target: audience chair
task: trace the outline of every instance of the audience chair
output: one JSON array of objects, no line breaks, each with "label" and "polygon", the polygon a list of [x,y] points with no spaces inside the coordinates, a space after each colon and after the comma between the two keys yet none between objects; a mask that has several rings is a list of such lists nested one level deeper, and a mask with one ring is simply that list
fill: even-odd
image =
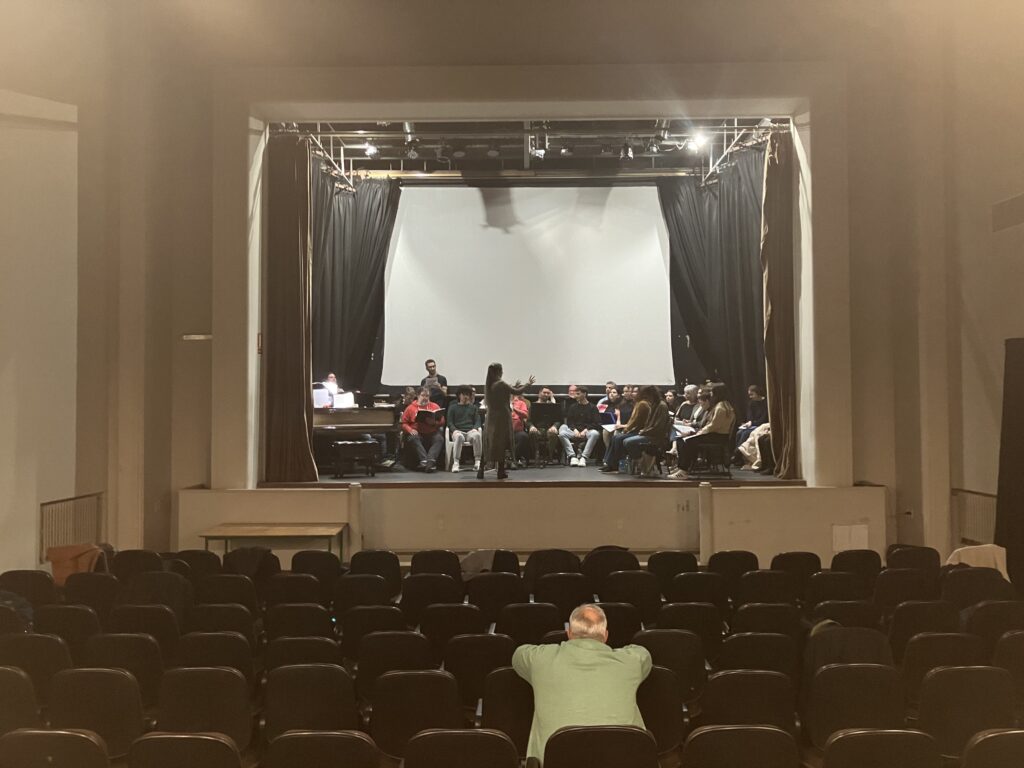
[{"label": "audience chair", "polygon": [[252,649],[247,639],[241,633],[226,631],[220,632],[193,632],[182,636],[179,646],[178,662],[185,667],[228,667],[239,671],[251,687],[255,681]]},{"label": "audience chair", "polygon": [[806,600],[806,589],[810,577],[821,570],[822,566],[820,558],[816,553],[803,551],[791,551],[777,554],[772,558],[769,568],[774,571],[782,571],[789,574],[798,596],[801,601]]},{"label": "audience chair", "polygon": [[410,566],[410,574],[432,573],[448,575],[458,583],[462,583],[462,573],[461,564],[458,556],[450,550],[436,549],[419,551],[413,554]]},{"label": "audience chair", "polygon": [[941,566],[941,560],[939,552],[931,547],[904,545],[899,545],[886,554],[886,567],[891,568],[915,568],[937,576]]},{"label": "audience chair", "polygon": [[940,768],[940,756],[934,740],[929,735],[919,731],[895,728],[888,729],[851,728],[835,731],[825,743],[822,768],[920,768]]},{"label": "audience chair", "polygon": [[632,639],[642,628],[641,615],[636,607],[628,603],[601,602],[596,604],[603,609],[607,619],[608,631],[607,644],[613,648],[620,648],[631,643]]},{"label": "audience chair", "polygon": [[43,730],[23,729],[6,734],[0,740],[0,764],[5,768],[108,768],[110,764],[104,743],[98,735],[89,731],[67,730]]},{"label": "audience chair", "polygon": [[666,755],[677,750],[683,741],[685,734],[683,715],[684,701],[680,683],[673,671],[662,666],[655,665],[636,691],[636,701],[646,729],[654,736],[659,755]]},{"label": "audience chair", "polygon": [[409,740],[420,731],[431,728],[459,728],[464,725],[456,680],[449,673],[436,670],[387,672],[379,677],[374,685],[373,709],[370,718],[370,732],[378,746],[385,754],[397,758],[403,757]]},{"label": "audience chair", "polygon": [[761,670],[726,670],[709,675],[701,700],[701,710],[700,725],[770,725],[796,734],[795,702],[796,696],[792,678],[780,672]]},{"label": "audience chair", "polygon": [[391,596],[398,595],[402,589],[402,581],[400,564],[398,556],[390,550],[363,550],[352,554],[349,570],[349,574],[373,574],[378,575],[385,579]]},{"label": "audience chair", "polygon": [[673,578],[668,592],[665,596],[667,603],[710,603],[715,605],[724,617],[730,613],[730,590],[727,578],[721,574],[711,572],[680,573]]},{"label": "audience chair", "polygon": [[321,550],[303,550],[294,554],[291,563],[291,572],[298,574],[306,574],[314,576],[320,585],[321,602],[326,606],[330,604],[332,589],[336,581],[344,573],[339,557],[332,552]]},{"label": "audience chair", "polygon": [[243,753],[247,749],[251,740],[253,724],[249,706],[249,695],[245,679],[237,670],[223,667],[183,668],[166,671],[160,688],[158,724],[159,730],[192,733],[215,732],[229,736]]},{"label": "audience chair", "polygon": [[1010,672],[1014,684],[1017,711],[1022,714],[1020,721],[1024,726],[1024,631],[1013,631],[1005,633],[997,642],[993,655],[992,664]]},{"label": "audience chair", "polygon": [[32,681],[38,703],[45,707],[49,703],[50,683],[54,675],[60,671],[72,667],[72,660],[67,645],[61,638],[54,635],[22,633],[4,635],[0,636],[0,666],[15,667],[24,671]]},{"label": "audience chair", "polygon": [[[587,768],[659,768],[657,744],[652,734],[642,729],[628,726],[571,726],[559,729],[551,736],[545,747],[543,765],[547,768],[577,768],[580,763],[580,755],[586,755]],[[527,768],[538,765],[536,760],[527,760]]]},{"label": "audience chair", "polygon": [[730,597],[736,596],[740,578],[749,571],[755,571],[760,568],[757,556],[752,552],[744,550],[724,550],[711,554],[707,564],[707,571],[722,575],[727,581]]},{"label": "audience chair", "polygon": [[931,670],[942,667],[961,667],[981,665],[987,661],[982,640],[975,636],[962,633],[947,633],[925,632],[914,635],[907,643],[902,661],[903,687],[907,708],[911,715],[916,715],[923,681]]},{"label": "audience chair", "polygon": [[119,758],[127,755],[132,742],[145,732],[143,709],[138,684],[130,672],[120,669],[82,668],[64,670],[56,674],[51,681],[51,696],[49,710],[50,727],[61,729],[82,729],[94,732],[103,739],[110,758]]},{"label": "audience chair", "polygon": [[242,761],[236,746],[230,738],[222,734],[214,733],[190,734],[153,732],[142,736],[133,743],[129,753],[129,768],[182,768],[186,766],[197,768],[242,768]]},{"label": "audience chair", "polygon": [[535,551],[529,555],[525,564],[523,574],[524,584],[529,594],[534,594],[537,580],[543,575],[551,573],[581,573],[581,562],[578,556],[571,552],[560,549],[544,549]]},{"label": "audience chair", "polygon": [[879,631],[860,627],[829,627],[808,637],[803,653],[803,680],[811,681],[818,669],[828,664],[840,664],[861,663],[893,666],[892,652],[887,637]]},{"label": "audience chair", "polygon": [[948,571],[941,579],[942,599],[953,603],[960,611],[984,601],[994,600],[1011,601],[1016,599],[1016,593],[1012,584],[1004,579],[999,571],[991,568],[971,567]]},{"label": "audience chair", "polygon": [[553,630],[545,633],[540,642],[541,645],[550,644],[559,644],[568,640],[567,630],[563,629],[558,630]]},{"label": "audience chair", "polygon": [[550,631],[564,629],[565,621],[557,606],[550,603],[536,602],[532,603],[515,603],[504,606],[499,612],[494,632],[511,637],[516,646],[539,643],[544,634]]},{"label": "audience chair", "polygon": [[188,629],[193,632],[237,632],[245,638],[255,653],[257,645],[254,620],[252,615],[244,605],[228,603],[230,604],[199,604],[194,606],[189,616]]},{"label": "audience chair", "polygon": [[123,550],[116,553],[111,560],[110,565],[111,572],[123,583],[127,583],[135,576],[144,572],[162,572],[164,568],[163,560],[157,552],[150,550],[135,549],[137,550]]},{"label": "audience chair", "polygon": [[445,648],[449,640],[457,635],[477,634],[486,633],[490,624],[476,605],[462,603],[448,604],[441,603],[429,605],[423,611],[420,622],[420,631],[431,643],[435,660],[439,663],[444,656]]},{"label": "audience chair", "polygon": [[368,633],[364,637],[359,649],[356,682],[356,692],[360,699],[370,702],[374,701],[374,686],[383,674],[394,671],[408,671],[437,669],[438,664],[435,659],[430,641],[425,637],[417,632],[403,630]]},{"label": "audience chair", "polygon": [[932,736],[936,741],[943,757],[958,758],[974,734],[989,729],[1014,727],[1013,688],[1010,673],[998,667],[971,666],[967,667],[944,667],[932,670],[925,676],[921,691],[918,727]]},{"label": "audience chair", "polygon": [[32,604],[34,609],[46,605],[57,604],[59,600],[53,578],[48,572],[37,570],[10,570],[0,574],[0,591],[13,592],[23,597]]},{"label": "audience chair", "polygon": [[414,628],[419,626],[423,610],[429,605],[436,603],[462,603],[464,595],[463,585],[449,575],[433,573],[422,573],[408,576],[402,581],[402,595],[399,605],[408,626]]},{"label": "audience chair", "polygon": [[944,601],[906,601],[896,606],[889,623],[889,639],[894,659],[898,663],[902,661],[907,643],[912,637],[923,632],[955,633],[959,631],[959,616],[954,605]]},{"label": "audience chair", "polygon": [[799,749],[792,734],[782,729],[767,725],[717,725],[697,728],[687,737],[682,754],[682,764],[688,768],[801,768]]},{"label": "audience chair", "polygon": [[784,571],[764,570],[755,570],[744,573],[738,580],[735,596],[735,605],[738,607],[748,603],[787,603],[795,606],[797,602],[797,591],[796,586],[790,574]]},{"label": "audience chair", "polygon": [[85,605],[43,605],[34,611],[34,631],[40,634],[48,634],[60,636],[68,646],[73,661],[78,664],[82,663],[85,644],[89,638],[101,632],[101,627],[96,611]]},{"label": "audience chair", "polygon": [[497,730],[485,729],[427,729],[413,736],[408,742],[403,763],[403,768],[487,768],[519,768],[519,758],[515,746],[507,735]]},{"label": "audience chair", "polygon": [[139,633],[151,635],[160,646],[162,657],[169,666],[176,661],[180,636],[179,623],[173,611],[167,605],[153,604],[151,605],[121,605],[112,610],[109,622],[109,632],[124,634]]},{"label": "audience chair", "polygon": [[335,638],[334,629],[329,612],[318,602],[311,603],[283,603],[275,605],[267,610],[264,620],[264,628],[269,641],[282,637],[316,637]]},{"label": "audience chair", "polygon": [[463,706],[475,709],[478,701],[483,697],[485,679],[493,670],[510,665],[515,646],[511,638],[505,635],[495,634],[464,634],[454,636],[447,641],[444,656],[444,669],[456,678]]},{"label": "audience chair", "polygon": [[142,701],[145,707],[153,707],[157,702],[163,671],[163,660],[159,645],[151,635],[138,633],[128,634],[111,633],[94,636],[87,641],[84,654],[85,662],[89,667],[127,670],[134,676],[138,684]]},{"label": "audience chair", "polygon": [[1024,765],[1024,729],[1011,729],[989,729],[975,734],[969,741],[964,750],[962,768],[1001,768]]},{"label": "audience chair", "polygon": [[811,621],[812,625],[825,620],[835,621],[845,627],[860,627],[878,630],[881,624],[881,613],[871,600],[825,600],[817,604],[811,614]]},{"label": "audience chair", "polygon": [[391,605],[391,596],[386,580],[381,576],[374,574],[346,574],[339,577],[334,581],[331,594],[331,599],[333,614],[336,622],[340,623],[345,612],[351,608],[359,606]]},{"label": "audience chair", "polygon": [[288,604],[317,604],[322,605],[323,595],[320,583],[315,576],[307,573],[297,573],[281,572],[271,576],[264,582],[263,597],[268,611],[277,605]]},{"label": "audience chair", "polygon": [[521,759],[525,759],[534,711],[533,688],[510,667],[495,669],[485,678],[482,702],[481,727],[499,730],[509,736],[515,745]]},{"label": "audience chair", "polygon": [[0,665],[0,736],[20,728],[39,728],[42,724],[32,681],[24,671],[18,668]]},{"label": "audience chair", "polygon": [[669,603],[662,606],[658,613],[656,625],[659,629],[679,629],[691,631],[700,638],[705,659],[709,661],[716,659],[721,647],[723,632],[723,619],[718,607],[710,603],[684,602],[682,603]]},{"label": "audience chair", "polygon": [[673,673],[678,689],[680,698],[683,703],[690,704],[698,698],[707,681],[707,672],[700,638],[692,632],[678,629],[664,629],[660,628],[640,631],[634,637],[632,642],[647,649],[650,653],[654,664],[667,669]]},{"label": "audience chair", "polygon": [[888,568],[881,571],[876,577],[873,595],[873,601],[886,619],[892,613],[898,604],[908,601],[925,601],[934,599],[934,580],[923,571],[909,568],[901,569]]},{"label": "audience chair", "polygon": [[799,656],[797,644],[793,637],[785,634],[749,632],[733,634],[726,638],[717,659],[716,668],[723,670],[765,670],[783,673],[795,680],[798,674]]},{"label": "audience chair", "polygon": [[27,629],[26,623],[14,608],[4,605],[0,605],[0,635],[4,634],[21,633],[25,632]]},{"label": "audience chair", "polygon": [[609,574],[619,571],[637,571],[641,568],[637,557],[629,551],[620,549],[596,549],[585,555],[581,563],[581,570],[588,579],[592,593],[601,594],[605,584],[605,579]]},{"label": "audience chair", "polygon": [[322,637],[282,637],[270,642],[264,653],[263,665],[267,673],[282,666],[302,664],[321,664],[340,665],[342,661],[342,654],[338,643],[331,639]]},{"label": "audience chair", "polygon": [[277,667],[268,674],[265,689],[265,715],[264,736],[269,742],[290,730],[329,731],[358,729],[361,724],[357,708],[353,680],[342,667],[330,664],[301,664]]},{"label": "audience chair", "polygon": [[253,581],[245,575],[222,573],[208,576],[199,581],[196,590],[196,602],[200,604],[239,604],[245,607],[255,620],[261,615],[257,593]]},{"label": "audience chair", "polygon": [[262,595],[267,579],[281,571],[279,558],[268,548],[256,546],[236,548],[224,555],[222,569],[223,574],[233,574],[244,575],[251,579],[256,586],[257,594]]},{"label": "audience chair", "polygon": [[966,611],[965,632],[981,637],[985,645],[986,661],[990,660],[999,639],[1009,631],[1024,630],[1024,601],[982,601]]},{"label": "audience chair", "polygon": [[512,573],[500,572],[480,573],[468,581],[465,585],[469,603],[479,607],[488,623],[496,622],[501,609],[510,604],[527,602],[529,598],[522,580]]},{"label": "audience chair", "polygon": [[173,553],[166,554],[161,553],[164,563],[164,570],[168,572],[173,573],[182,577],[192,583],[192,575],[191,566],[183,560],[177,559]]},{"label": "audience chair", "polygon": [[734,614],[730,623],[730,630],[734,633],[771,633],[788,635],[798,642],[802,639],[805,630],[801,622],[800,613],[796,606],[790,603],[768,603],[750,602],[740,606]]},{"label": "audience chair", "polygon": [[843,551],[835,554],[831,560],[830,570],[834,572],[844,572],[856,574],[866,595],[872,594],[875,580],[882,568],[881,558],[879,554],[873,550],[867,549],[853,549]]},{"label": "audience chair", "polygon": [[602,602],[619,602],[628,603],[639,609],[644,624],[653,624],[662,605],[660,584],[656,575],[644,570],[624,570],[612,572],[604,577],[602,590],[599,595]]},{"label": "audience chair", "polygon": [[864,582],[857,574],[840,571],[821,571],[810,576],[807,583],[805,601],[805,607],[809,613],[820,603],[826,601],[851,601],[868,599],[873,593],[864,586]]},{"label": "audience chair", "polygon": [[590,584],[587,578],[581,573],[546,573],[536,580],[533,593],[536,601],[553,604],[558,607],[560,618],[563,622],[568,621],[571,612],[579,605],[594,602],[594,595],[590,588]]},{"label": "audience chair", "polygon": [[136,575],[128,581],[119,598],[119,602],[129,605],[163,605],[171,609],[180,624],[184,622],[194,602],[194,595],[191,582],[179,574],[166,571],[161,572],[147,571]]},{"label": "audience chair", "polygon": [[220,557],[214,552],[202,549],[187,549],[175,553],[175,558],[185,562],[189,565],[191,572],[190,578],[195,587],[208,576],[221,573],[223,567]]},{"label": "audience chair", "polygon": [[648,558],[646,568],[657,576],[662,595],[667,596],[673,578],[680,573],[696,572],[698,568],[697,558],[693,553],[675,550],[665,550],[652,553]]},{"label": "audience chair", "polygon": [[340,731],[291,731],[283,734],[271,741],[261,768],[312,768],[316,766],[343,766],[347,768],[377,768],[380,764],[380,754],[374,742],[367,734],[354,730]]},{"label": "audience chair", "polygon": [[518,556],[514,551],[503,549],[495,549],[492,564],[492,572],[497,572],[510,573],[518,577],[520,574],[520,565]]},{"label": "audience chair", "polygon": [[898,671],[894,667],[872,664],[832,664],[820,668],[809,683],[808,705],[804,717],[805,729],[814,747],[823,750],[830,736],[837,731],[849,728],[901,728],[903,724],[903,695]]},{"label": "audience chair", "polygon": [[349,609],[341,618],[341,649],[345,658],[353,660],[357,658],[363,636],[371,632],[384,631],[397,631],[407,629],[406,619],[398,607],[390,606],[357,606]]}]

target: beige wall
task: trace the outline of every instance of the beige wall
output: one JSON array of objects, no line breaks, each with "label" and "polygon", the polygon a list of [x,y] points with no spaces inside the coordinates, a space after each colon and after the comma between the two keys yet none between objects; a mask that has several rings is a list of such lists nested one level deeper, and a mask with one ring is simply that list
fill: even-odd
[{"label": "beige wall", "polygon": [[[165,0],[149,3],[6,0],[0,4],[0,86],[77,105],[80,113],[78,489],[108,491],[117,515],[116,540],[162,547],[170,538],[172,491],[212,480],[219,409],[233,407],[210,400],[214,381],[249,371],[214,369],[210,344],[181,342],[181,333],[206,333],[213,326],[216,258],[212,230],[217,207],[235,204],[218,197],[214,174],[214,81],[233,68],[566,64],[588,65],[821,62],[843,75],[843,155],[826,161],[847,174],[846,234],[823,249],[849,248],[848,268],[818,274],[824,288],[848,296],[849,372],[818,361],[841,384],[814,393],[822,405],[813,414],[818,435],[837,422],[852,470],[835,482],[868,481],[892,486],[903,539],[941,544],[947,539],[949,482],[993,491],[1001,393],[1001,339],[1021,333],[1024,320],[1013,290],[1021,246],[1020,228],[991,234],[990,205],[1021,191],[1020,106],[1021,47],[1014,34],[1024,23],[1024,4],[1002,0],[971,6],[940,0],[923,13],[917,3],[801,0],[667,3],[643,0],[625,6],[610,0],[484,6],[469,0],[445,0],[420,13],[395,0],[277,3],[270,0]],[[686,97],[692,89],[715,90],[713,77],[647,86]],[[827,350],[829,329],[821,326],[814,349]],[[239,329],[244,362],[255,340]]]}]

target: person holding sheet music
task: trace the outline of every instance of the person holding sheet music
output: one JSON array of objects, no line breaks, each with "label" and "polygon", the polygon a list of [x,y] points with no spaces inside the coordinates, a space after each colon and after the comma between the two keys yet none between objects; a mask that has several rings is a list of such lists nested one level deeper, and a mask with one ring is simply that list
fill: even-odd
[{"label": "person holding sheet music", "polygon": [[421,387],[416,401],[407,407],[403,413],[401,421],[401,427],[406,436],[406,441],[415,449],[418,460],[418,470],[431,473],[436,470],[437,461],[444,449],[444,413],[439,413],[440,407],[430,400],[430,390],[426,387]]},{"label": "person holding sheet music", "polygon": [[725,385],[718,383],[710,386],[708,391],[710,407],[705,423],[695,434],[676,441],[679,468],[668,477],[674,479],[689,480],[688,473],[697,457],[697,450],[700,445],[717,443],[728,447],[736,417],[735,410],[727,398]]},{"label": "person holding sheet music", "polygon": [[446,405],[448,390],[447,381],[446,377],[437,373],[437,362],[433,359],[426,359],[425,366],[428,375],[421,380],[421,386],[429,388],[430,394],[430,400],[443,409]]},{"label": "person holding sheet music", "polygon": [[[512,386],[502,380],[503,370],[501,363],[492,363],[488,368],[485,383],[484,394],[486,414],[484,429],[484,459],[496,465],[498,479],[507,479],[506,464],[506,451],[514,451],[511,399],[513,394],[521,394],[527,386],[531,386],[535,381],[534,375],[529,377],[525,386],[518,380]],[[484,467],[482,463],[477,473],[477,479],[484,479]]]}]

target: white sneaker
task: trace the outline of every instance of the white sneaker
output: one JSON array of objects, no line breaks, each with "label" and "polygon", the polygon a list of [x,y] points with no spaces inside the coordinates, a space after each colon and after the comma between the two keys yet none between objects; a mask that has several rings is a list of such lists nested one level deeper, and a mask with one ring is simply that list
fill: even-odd
[{"label": "white sneaker", "polygon": [[580,461],[578,457],[574,456],[570,459],[569,465],[575,467],[580,465]]},{"label": "white sneaker", "polygon": [[586,467],[587,465],[587,459],[588,458],[580,456],[578,460],[578,466],[581,467]]},{"label": "white sneaker", "polygon": [[474,466],[474,471],[478,471],[480,470],[481,462],[480,460],[476,460]]},{"label": "white sneaker", "polygon": [[456,473],[460,472],[460,463],[458,460],[454,460],[452,464],[451,472]]}]

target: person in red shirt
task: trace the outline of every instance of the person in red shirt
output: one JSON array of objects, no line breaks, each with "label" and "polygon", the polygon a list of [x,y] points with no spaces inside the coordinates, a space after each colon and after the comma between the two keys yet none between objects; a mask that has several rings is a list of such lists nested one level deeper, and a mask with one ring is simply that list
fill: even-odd
[{"label": "person in red shirt", "polygon": [[528,401],[520,395],[513,395],[511,403],[515,460],[520,468],[525,467],[530,452],[529,447],[529,417],[530,405]]},{"label": "person in red shirt", "polygon": [[[426,386],[419,389],[417,400],[406,408],[402,414],[401,427],[406,436],[406,442],[413,446],[417,454],[419,470],[429,473],[436,471],[437,462],[444,448],[444,417],[439,406],[430,400],[430,391]],[[418,416],[422,412],[435,415]]]}]

